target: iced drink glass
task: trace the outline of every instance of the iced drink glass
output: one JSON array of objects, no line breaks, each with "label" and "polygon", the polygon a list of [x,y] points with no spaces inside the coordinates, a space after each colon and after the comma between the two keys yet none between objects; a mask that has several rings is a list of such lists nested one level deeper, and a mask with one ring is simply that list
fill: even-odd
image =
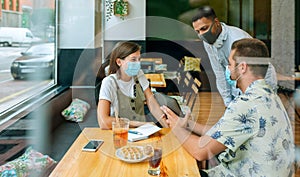
[{"label": "iced drink glass", "polygon": [[160,173],[160,164],[162,157],[162,145],[161,140],[157,141],[156,141],[151,144],[153,147],[152,153],[149,157],[149,163],[148,174],[153,175],[159,175]]},{"label": "iced drink glass", "polygon": [[129,119],[125,118],[117,118],[120,120],[112,122],[112,126],[113,136],[114,147],[117,149],[127,145],[128,137],[129,123]]}]

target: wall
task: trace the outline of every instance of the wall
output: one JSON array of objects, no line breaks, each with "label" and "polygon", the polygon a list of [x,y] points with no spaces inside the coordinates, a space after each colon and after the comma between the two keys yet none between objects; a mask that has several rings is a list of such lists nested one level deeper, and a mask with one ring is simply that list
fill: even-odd
[{"label": "wall", "polygon": [[[285,76],[291,76],[294,74],[295,64],[295,5],[295,0],[272,0],[272,8],[271,6],[272,12],[271,16],[272,18],[272,30],[271,57],[274,58],[275,67],[277,72],[278,73]],[[294,81],[279,81],[279,85],[283,86],[287,88],[294,89]]]},{"label": "wall", "polygon": [[[112,15],[109,20],[105,15],[101,23],[101,14],[104,10],[104,14],[106,14],[107,6],[107,1],[102,0],[88,0],[90,1],[82,0],[71,1],[69,0],[59,0],[59,22],[58,26],[59,40],[59,48],[68,48],[72,49],[85,48],[101,47],[102,45],[101,39],[103,35],[105,40],[109,40],[113,41],[122,40],[145,40],[145,28],[146,24],[145,15],[146,15],[145,0],[129,0],[129,15],[125,17],[125,20],[123,20],[119,17]],[[101,25],[104,25],[104,31],[101,31]],[[105,5],[102,8],[101,3]]]},{"label": "wall", "polygon": [[94,96],[94,87],[97,73],[102,61],[101,55],[102,47],[102,37],[101,30],[102,22],[101,18],[102,8],[101,0],[77,0],[73,1],[69,0],[58,0],[58,49],[59,47],[58,56],[58,85],[70,86],[73,87],[72,98],[81,98],[88,102],[93,106],[95,105]]},{"label": "wall", "polygon": [[100,11],[94,7],[100,8],[97,5],[99,0],[78,0],[74,1],[66,0],[59,0],[58,9],[59,15],[58,22],[59,48],[69,48],[73,49],[84,48],[93,48],[97,47],[102,44],[95,44],[94,40],[95,34],[95,30],[101,26],[95,28],[95,12]]},{"label": "wall", "polygon": [[[112,15],[110,19],[108,19],[105,14],[105,17],[103,22],[104,24],[104,40],[145,40],[145,35],[146,19],[145,17],[146,15],[145,0],[130,0],[128,1],[129,5],[129,15],[125,17],[125,20],[123,20],[119,17],[114,15]],[[107,13],[107,9],[108,5],[106,1],[105,0],[105,5],[104,9],[106,15]]]}]

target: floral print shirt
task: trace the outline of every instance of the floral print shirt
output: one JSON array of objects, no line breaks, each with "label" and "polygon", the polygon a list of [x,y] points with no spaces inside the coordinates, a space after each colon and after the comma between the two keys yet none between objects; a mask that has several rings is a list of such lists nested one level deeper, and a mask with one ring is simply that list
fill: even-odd
[{"label": "floral print shirt", "polygon": [[270,86],[266,85],[265,80],[255,80],[247,89],[244,94],[237,97],[230,103],[223,116],[206,134],[221,143],[227,147],[225,151],[219,154],[218,158],[221,163],[217,166],[207,170],[209,176],[240,177],[281,177],[288,176],[291,171],[294,158],[294,142],[292,126],[286,111],[279,97],[275,94]]}]

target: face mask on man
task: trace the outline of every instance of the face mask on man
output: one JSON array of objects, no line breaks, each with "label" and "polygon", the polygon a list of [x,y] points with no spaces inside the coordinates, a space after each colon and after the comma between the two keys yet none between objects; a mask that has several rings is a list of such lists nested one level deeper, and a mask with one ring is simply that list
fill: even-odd
[{"label": "face mask on man", "polygon": [[[232,80],[230,76],[231,76],[231,72],[229,68],[228,69],[228,64],[226,67],[225,74],[225,78],[229,85],[233,86],[233,87],[237,88],[237,81],[240,79],[242,75],[239,76],[236,80]],[[237,66],[233,69],[235,70],[238,66]]]},{"label": "face mask on man", "polygon": [[228,67],[227,65],[226,67],[225,74],[225,78],[228,84],[232,86],[236,87],[236,80],[232,80],[230,76],[231,74],[231,72],[229,68]]},{"label": "face mask on man", "polygon": [[211,32],[213,26],[214,26],[215,23],[214,20],[210,27],[208,31],[206,33],[202,34],[198,34],[198,37],[202,40],[212,45],[217,39],[219,34],[213,34],[212,31]]},{"label": "face mask on man", "polygon": [[140,62],[128,62],[127,65],[127,70],[126,68],[125,73],[129,76],[136,76],[141,68]]}]

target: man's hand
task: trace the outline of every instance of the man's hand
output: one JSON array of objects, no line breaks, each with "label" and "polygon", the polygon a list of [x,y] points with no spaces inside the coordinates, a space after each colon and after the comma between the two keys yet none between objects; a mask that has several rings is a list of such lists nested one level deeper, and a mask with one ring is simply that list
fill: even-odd
[{"label": "man's hand", "polygon": [[189,116],[190,118],[190,113],[187,113],[184,118],[182,118],[178,116],[171,110],[166,106],[161,106],[161,110],[166,114],[167,118],[167,120],[166,121],[170,128],[174,129],[175,128],[185,128],[187,127],[187,123]]}]

